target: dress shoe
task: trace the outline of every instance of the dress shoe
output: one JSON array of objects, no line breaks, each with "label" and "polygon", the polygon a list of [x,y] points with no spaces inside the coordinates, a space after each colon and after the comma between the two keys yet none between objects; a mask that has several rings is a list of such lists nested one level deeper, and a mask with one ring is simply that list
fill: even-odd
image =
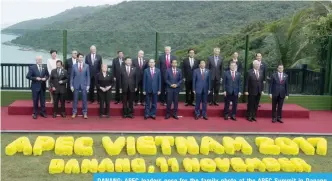
[{"label": "dress shoe", "polygon": [[252,121],[257,121],[256,118],[257,117],[252,117]]},{"label": "dress shoe", "polygon": [[252,117],[248,117],[248,119],[246,119],[250,122],[253,122]]},{"label": "dress shoe", "polygon": [[211,102],[208,104],[211,106],[214,104]]},{"label": "dress shoe", "polygon": [[260,103],[258,106],[259,107],[261,107]]},{"label": "dress shoe", "polygon": [[272,123],[276,123],[277,122],[276,118],[272,118]]},{"label": "dress shoe", "polygon": [[193,103],[190,105],[194,106],[197,104]]},{"label": "dress shoe", "polygon": [[83,117],[84,119],[88,119],[88,118],[87,114],[84,114]]},{"label": "dress shoe", "polygon": [[99,115],[100,118],[103,118],[103,115]]},{"label": "dress shoe", "polygon": [[157,118],[155,117],[157,116],[154,115],[150,116],[150,117],[155,120]]},{"label": "dress shoe", "polygon": [[166,115],[165,118],[165,119],[169,119],[170,117],[170,115]]},{"label": "dress shoe", "polygon": [[195,120],[198,120],[199,118],[199,116],[197,114],[195,117]]},{"label": "dress shoe", "polygon": [[127,118],[127,115],[123,115],[123,118]]},{"label": "dress shoe", "polygon": [[214,105],[218,106],[220,105],[216,102],[214,102]]},{"label": "dress shoe", "polygon": [[147,120],[148,118],[148,116],[144,116],[144,120]]},{"label": "dress shoe", "polygon": [[282,123],[283,123],[282,119],[280,117],[279,119],[278,117],[277,122]]},{"label": "dress shoe", "polygon": [[61,113],[61,117],[64,118],[66,117],[66,114],[65,113]]},{"label": "dress shoe", "polygon": [[208,120],[208,117],[207,116],[203,116],[204,121],[205,120]]},{"label": "dress shoe", "polygon": [[113,104],[119,104],[121,102],[117,101]]},{"label": "dress shoe", "polygon": [[127,118],[133,118],[135,117],[131,114],[127,116],[129,117]]},{"label": "dress shoe", "polygon": [[73,114],[72,117],[73,120],[76,116],[76,114]]},{"label": "dress shoe", "polygon": [[188,106],[188,103],[183,104],[186,106]]},{"label": "dress shoe", "polygon": [[138,106],[138,103],[136,102],[135,101],[134,106]]},{"label": "dress shoe", "polygon": [[179,119],[177,115],[173,115],[174,120],[175,119]]},{"label": "dress shoe", "polygon": [[106,118],[110,118],[110,115],[108,114],[107,113]]},{"label": "dress shoe", "polygon": [[32,115],[33,119],[37,119],[37,115],[35,114]]},{"label": "dress shoe", "polygon": [[47,118],[47,115],[44,113],[40,113],[41,116],[45,118]]},{"label": "dress shoe", "polygon": [[231,120],[236,121],[236,117],[235,116],[231,116]]},{"label": "dress shoe", "polygon": [[57,114],[55,113],[53,113],[53,118],[56,118],[57,116]]},{"label": "dress shoe", "polygon": [[228,120],[228,115],[224,115],[224,120]]}]

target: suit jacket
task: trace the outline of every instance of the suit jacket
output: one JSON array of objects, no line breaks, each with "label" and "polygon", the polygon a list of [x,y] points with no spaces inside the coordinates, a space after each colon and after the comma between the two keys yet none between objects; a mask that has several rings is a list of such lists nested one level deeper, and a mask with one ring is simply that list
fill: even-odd
[{"label": "suit jacket", "polygon": [[257,95],[262,92],[263,88],[263,71],[260,70],[259,72],[259,76],[258,80],[255,74],[254,69],[250,69],[247,74],[247,81],[245,90],[247,91],[244,91],[249,93],[249,95]]},{"label": "suit jacket", "polygon": [[[105,78],[102,72],[100,72],[96,77],[96,86],[98,91],[100,91],[100,87],[101,87],[105,88],[109,86],[113,86],[114,80],[113,82],[113,78],[110,72],[107,71],[106,73],[106,77]],[[111,90],[110,88],[109,91]]]},{"label": "suit jacket", "polygon": [[125,62],[124,64],[125,58],[122,58],[122,64],[120,65],[119,61],[119,57],[115,58],[114,58],[112,62],[112,73],[114,78],[115,76],[116,80],[119,80],[120,79],[121,71],[123,67],[124,65],[125,67]]},{"label": "suit jacket", "polygon": [[90,72],[89,65],[83,63],[83,68],[81,72],[79,70],[79,66],[78,68],[79,63],[76,63],[75,66],[73,66],[71,74],[70,81],[71,87],[74,87],[74,89],[86,89],[89,85],[90,87]]},{"label": "suit jacket", "polygon": [[289,95],[288,90],[288,75],[283,72],[282,75],[282,79],[280,82],[280,78],[278,72],[277,72],[272,75],[269,90],[269,94],[272,94],[272,96],[280,96],[282,98]]},{"label": "suit jacket", "polygon": [[[67,71],[68,75],[70,75],[72,70],[73,64],[74,66],[72,58],[68,58],[65,63],[64,67]],[[76,61],[77,63],[77,58]]]},{"label": "suit jacket", "polygon": [[[166,54],[161,54],[163,55],[160,55],[158,60],[159,68],[161,72],[161,76],[163,77],[164,76],[167,69],[166,62]],[[176,60],[176,57],[170,54],[170,67],[171,65],[172,60]]]},{"label": "suit jacket", "polygon": [[[236,61],[237,67],[237,72],[242,73],[243,69],[243,67],[241,62],[242,61],[238,59],[237,63]],[[232,59],[230,60],[228,65],[231,65],[229,64],[234,60]],[[227,70],[230,70],[229,66],[228,66]]]},{"label": "suit jacket", "polygon": [[159,69],[158,68],[154,68],[154,73],[153,78],[151,74],[150,68],[146,68],[144,71],[143,86],[143,88],[144,92],[148,93],[152,93],[156,94],[161,91],[161,73]]},{"label": "suit jacket", "polygon": [[[165,74],[165,81],[167,85],[167,86],[166,90],[169,91],[173,91],[180,92],[181,85],[183,80],[182,75],[182,73],[180,69],[176,68],[176,72],[175,77],[173,73],[173,68],[169,68],[169,70],[168,68]],[[172,88],[171,86],[172,84],[176,84],[177,86],[176,88]]]},{"label": "suit jacket", "polygon": [[198,68],[194,70],[193,77],[193,90],[194,90],[196,94],[200,94],[204,91],[205,94],[208,94],[208,92],[211,88],[211,84],[210,83],[211,79],[210,72],[207,68],[206,70],[205,68],[204,79],[202,77],[201,70],[202,69]]},{"label": "suit jacket", "polygon": [[[261,62],[260,71],[262,71],[263,77],[263,81],[266,81],[267,69],[268,67],[266,63],[264,61],[263,63],[263,59]],[[253,69],[253,63],[250,64],[250,69]]]},{"label": "suit jacket", "polygon": [[[66,94],[66,84],[68,81],[68,75],[67,71],[63,68],[62,67],[61,72],[59,76],[58,71],[57,69],[53,69],[50,76],[50,87],[55,87],[56,90],[53,92],[58,93],[64,94],[65,92]],[[62,82],[60,85],[59,81],[63,81]]]},{"label": "suit jacket", "polygon": [[120,78],[119,80],[122,91],[123,92],[134,92],[138,85],[138,76],[139,72],[137,68],[136,70],[136,67],[130,66],[130,72],[129,77],[126,70],[126,66],[123,66],[122,70],[121,68],[121,73]]},{"label": "suit jacket", "polygon": [[[29,67],[29,69],[28,74],[27,72],[26,78],[32,81],[31,83],[31,87],[32,91],[45,91],[46,89],[46,81],[49,77],[49,73],[46,65],[42,65],[42,72],[40,72],[36,64]],[[45,81],[39,81],[36,79],[38,77],[43,78],[47,78],[46,79]]]},{"label": "suit jacket", "polygon": [[214,55],[213,56],[209,56],[208,59],[207,67],[210,71],[209,70],[210,74],[211,80],[216,80],[214,79],[220,80],[220,78],[222,78],[223,65],[223,61],[221,56],[218,56],[218,61],[217,65],[215,64]]},{"label": "suit jacket", "polygon": [[138,79],[140,81],[144,80],[143,79],[144,71],[148,66],[148,61],[143,58],[143,64],[141,68],[139,65],[138,58],[134,58],[136,59],[133,59],[133,66],[137,68],[139,70]]},{"label": "suit jacket", "polygon": [[191,81],[192,79],[193,73],[195,69],[199,67],[199,60],[194,59],[194,63],[192,68],[190,65],[189,57],[183,60],[182,65],[183,75],[186,80],[187,81]]},{"label": "suit jacket", "polygon": [[233,81],[233,79],[231,71],[229,70],[224,73],[223,81],[225,92],[226,90],[226,95],[231,95],[233,92],[236,95],[238,95],[242,88],[241,83],[241,73],[240,73],[237,71],[235,71],[235,76]]},{"label": "suit jacket", "polygon": [[96,76],[101,70],[102,61],[102,57],[101,56],[97,54],[95,55],[95,59],[94,63],[92,63],[91,54],[91,53],[87,55],[86,54],[85,60],[85,64],[89,65],[89,70],[90,76],[91,78]]}]

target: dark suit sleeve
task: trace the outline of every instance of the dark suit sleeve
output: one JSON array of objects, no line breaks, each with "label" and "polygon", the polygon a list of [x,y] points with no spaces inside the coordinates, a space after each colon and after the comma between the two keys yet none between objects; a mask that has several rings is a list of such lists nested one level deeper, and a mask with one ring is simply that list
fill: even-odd
[{"label": "dark suit sleeve", "polygon": [[245,82],[246,80],[245,88],[245,92],[248,92],[248,88],[249,84],[248,86],[249,82],[249,79],[250,73],[248,70],[247,75]]},{"label": "dark suit sleeve", "polygon": [[238,80],[239,84],[239,92],[241,93],[243,89],[242,87],[241,74],[241,72]]},{"label": "dark suit sleeve", "polygon": [[169,77],[168,70],[166,70],[164,75],[166,84],[169,86],[171,86],[171,81],[170,83]]},{"label": "dark suit sleeve", "polygon": [[87,86],[91,87],[90,86],[90,73],[89,66],[88,64],[87,72],[86,72]]},{"label": "dark suit sleeve", "polygon": [[119,81],[118,79],[115,80],[119,82],[120,89],[122,89],[122,69],[120,69],[119,77]]},{"label": "dark suit sleeve", "polygon": [[[116,63],[115,57],[112,61],[112,77],[115,78],[115,61]],[[116,79],[116,81],[117,81],[117,80]]]},{"label": "dark suit sleeve", "polygon": [[96,86],[97,90],[101,89],[100,88],[100,82],[99,77],[100,73],[98,73],[95,78]]},{"label": "dark suit sleeve", "polygon": [[192,90],[195,91],[196,79],[196,73],[194,72],[196,72],[194,69],[192,80]]},{"label": "dark suit sleeve", "polygon": [[274,82],[274,75],[272,75],[271,80],[269,86],[269,94],[272,94],[272,89]]},{"label": "dark suit sleeve", "polygon": [[288,96],[289,96],[288,87],[288,75],[285,82],[285,95]]},{"label": "dark suit sleeve", "polygon": [[182,61],[180,69],[182,70],[184,78],[186,77],[185,74],[186,74],[184,68],[184,63],[186,59],[182,60]]},{"label": "dark suit sleeve", "polygon": [[210,73],[210,69],[208,72],[209,76],[208,85],[208,90],[212,91],[212,85],[211,87],[212,77]]},{"label": "dark suit sleeve", "polygon": [[180,79],[177,84],[177,87],[180,87],[181,83],[182,85],[183,80],[182,71],[179,71],[179,77]]},{"label": "dark suit sleeve", "polygon": [[220,56],[221,61],[220,70],[220,77],[224,76],[223,75],[223,69],[224,65],[223,67],[224,62],[222,58]]},{"label": "dark suit sleeve", "polygon": [[158,61],[156,64],[156,67],[160,69],[161,71],[161,57],[163,56],[159,56]]},{"label": "dark suit sleeve", "polygon": [[74,68],[73,66],[71,71],[70,78],[70,87],[73,87],[73,83],[74,73]]},{"label": "dark suit sleeve", "polygon": [[224,91],[226,92],[226,80],[227,82],[226,76],[226,72],[224,72],[223,79],[222,83],[223,81],[223,87],[225,90]]},{"label": "dark suit sleeve", "polygon": [[266,81],[267,74],[266,76],[267,72],[267,65],[268,64],[264,63],[263,76],[263,81]]},{"label": "dark suit sleeve", "polygon": [[138,88],[139,79],[140,71],[138,68],[135,68],[135,88]]},{"label": "dark suit sleeve", "polygon": [[64,63],[64,69],[68,70],[68,59],[66,59],[66,61]]},{"label": "dark suit sleeve", "polygon": [[145,89],[146,84],[145,86],[147,79],[146,75],[147,73],[146,72],[148,71],[144,70],[143,73],[143,92],[146,92],[146,87]]},{"label": "dark suit sleeve", "polygon": [[62,80],[63,84],[64,84],[68,82],[68,75],[67,70],[64,70],[64,78]]},{"label": "dark suit sleeve", "polygon": [[50,79],[49,84],[50,84],[49,86],[50,88],[54,87],[54,82],[53,84],[54,78],[52,75],[53,69],[50,76]]},{"label": "dark suit sleeve", "polygon": [[100,58],[99,71],[100,71],[103,63],[102,56],[100,56]]},{"label": "dark suit sleeve", "polygon": [[88,58],[88,56],[86,56],[85,59],[85,64],[89,65]]},{"label": "dark suit sleeve", "polygon": [[31,76],[33,75],[33,69],[31,65],[29,68],[28,74],[27,72],[26,78],[30,80],[36,81],[36,77]]},{"label": "dark suit sleeve", "polygon": [[159,69],[158,82],[159,85],[158,86],[158,92],[161,92],[161,72]]},{"label": "dark suit sleeve", "polygon": [[47,67],[44,67],[45,71],[45,76],[43,77],[47,79],[45,80],[48,80],[50,75],[50,73],[48,71]]}]

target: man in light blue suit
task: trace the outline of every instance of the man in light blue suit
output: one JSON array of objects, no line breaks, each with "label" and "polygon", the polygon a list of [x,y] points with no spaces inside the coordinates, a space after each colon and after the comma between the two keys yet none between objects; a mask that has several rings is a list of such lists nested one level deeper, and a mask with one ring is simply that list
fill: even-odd
[{"label": "man in light blue suit", "polygon": [[70,79],[71,87],[71,89],[74,93],[73,109],[72,114],[72,118],[75,118],[77,114],[77,108],[79,91],[83,92],[82,93],[82,95],[83,111],[82,109],[84,119],[87,119],[87,93],[89,89],[90,85],[90,80],[89,65],[83,63],[84,55],[79,53],[77,56],[78,57],[78,61],[75,66],[73,66]]},{"label": "man in light blue suit", "polygon": [[149,68],[144,69],[143,84],[143,94],[146,95],[145,102],[146,102],[145,106],[145,110],[144,119],[148,119],[150,117],[155,120],[156,116],[157,102],[158,96],[161,92],[161,74],[159,69],[155,67],[155,60],[150,58],[149,63]]},{"label": "man in light blue suit", "polygon": [[200,105],[202,102],[202,113],[203,119],[208,120],[207,113],[206,114],[207,106],[207,99],[209,92],[210,94],[211,82],[210,84],[211,79],[209,74],[209,70],[204,68],[206,64],[204,60],[201,60],[199,66],[199,68],[195,69],[193,73],[193,91],[196,96],[195,114],[195,118],[196,120],[199,119],[200,115]]},{"label": "man in light blue suit", "polygon": [[177,68],[177,60],[172,60],[172,67],[168,69],[167,70],[165,76],[165,81],[167,85],[166,89],[167,95],[167,106],[165,119],[169,119],[170,117],[171,108],[172,102],[174,105],[173,114],[173,118],[176,119],[178,119],[177,113],[178,107],[178,98],[180,90],[181,85],[183,80],[181,70]]}]

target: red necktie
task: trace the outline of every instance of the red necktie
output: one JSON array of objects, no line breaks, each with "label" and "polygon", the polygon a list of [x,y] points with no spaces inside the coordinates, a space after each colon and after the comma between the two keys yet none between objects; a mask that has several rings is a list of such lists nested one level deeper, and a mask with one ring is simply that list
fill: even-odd
[{"label": "red necktie", "polygon": [[282,83],[282,74],[280,72],[280,77],[279,80],[280,78],[280,83]]},{"label": "red necktie", "polygon": [[166,66],[168,69],[170,64],[169,55],[166,55]]},{"label": "red necktie", "polygon": [[83,65],[79,64],[79,72],[82,72],[82,66]]},{"label": "red necktie", "polygon": [[235,75],[233,70],[232,72],[232,79],[234,82],[235,79]]},{"label": "red necktie", "polygon": [[176,73],[175,69],[173,69],[173,73],[174,79],[176,77]]}]

